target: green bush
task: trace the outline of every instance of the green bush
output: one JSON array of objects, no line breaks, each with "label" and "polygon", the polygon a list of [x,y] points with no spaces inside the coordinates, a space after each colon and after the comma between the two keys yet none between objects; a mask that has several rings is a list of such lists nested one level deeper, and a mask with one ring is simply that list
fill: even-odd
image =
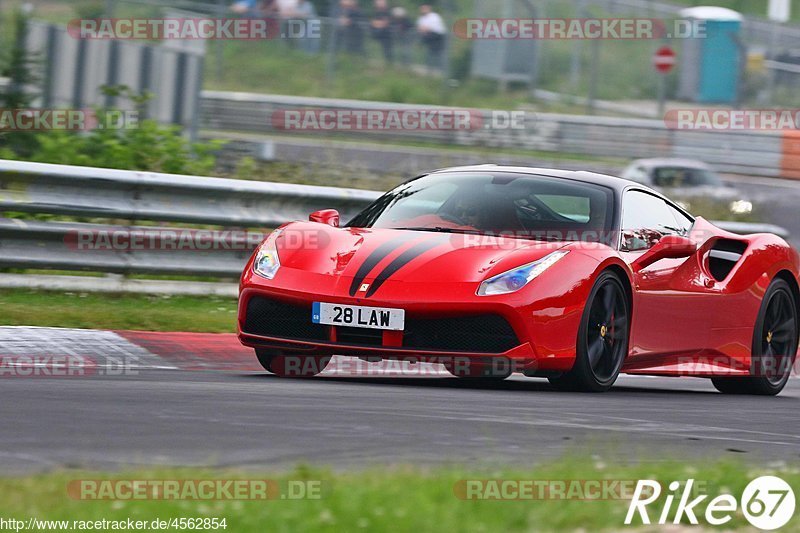
[{"label": "green bush", "polygon": [[[213,173],[216,163],[216,153],[222,146],[223,142],[192,142],[183,135],[180,126],[164,125],[149,119],[134,121],[136,115],[131,113],[125,114],[118,110],[98,108],[95,112],[98,119],[97,127],[89,131],[54,130],[30,132],[9,132],[0,135],[0,158],[24,160],[47,163],[197,175]],[[150,95],[133,95],[127,87],[104,87],[105,93],[129,99],[137,109],[143,109]],[[131,119],[127,122],[120,122],[120,117]],[[24,134],[24,142],[20,143],[20,136]]]},{"label": "green bush", "polygon": [[116,130],[100,128],[88,132],[54,131],[37,134],[38,149],[27,159],[31,161],[73,165],[197,175],[211,173],[214,169],[216,161],[215,153],[222,144],[217,142],[193,143],[183,137],[179,127],[159,125],[155,120],[143,120],[135,127],[128,127]]}]

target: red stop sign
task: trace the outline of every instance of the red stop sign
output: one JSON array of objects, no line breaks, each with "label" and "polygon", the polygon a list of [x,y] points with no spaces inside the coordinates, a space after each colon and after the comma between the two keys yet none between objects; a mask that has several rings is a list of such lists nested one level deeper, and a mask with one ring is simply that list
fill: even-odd
[{"label": "red stop sign", "polygon": [[672,70],[676,62],[676,55],[672,48],[666,45],[659,48],[655,53],[653,57],[653,63],[657,71],[663,74],[665,74]]}]

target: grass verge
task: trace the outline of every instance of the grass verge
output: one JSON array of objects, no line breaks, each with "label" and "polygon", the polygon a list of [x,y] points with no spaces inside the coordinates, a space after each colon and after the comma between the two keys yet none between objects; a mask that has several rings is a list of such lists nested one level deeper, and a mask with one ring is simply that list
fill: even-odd
[{"label": "grass verge", "polygon": [[[0,516],[24,520],[30,518],[57,520],[144,520],[181,518],[226,518],[227,531],[405,531],[417,533],[425,531],[618,531],[628,528],[651,531],[660,530],[659,526],[642,527],[641,521],[625,527],[624,521],[630,501],[627,497],[595,500],[566,499],[499,501],[466,500],[457,496],[456,486],[463,480],[624,480],[633,484],[639,479],[659,480],[664,488],[673,480],[684,482],[691,477],[702,488],[694,495],[709,494],[709,498],[694,508],[702,525],[705,506],[710,499],[720,494],[730,494],[739,500],[748,481],[762,475],[777,474],[797,490],[800,486],[800,470],[785,466],[749,468],[740,463],[707,461],[692,464],[682,461],[611,466],[581,458],[566,458],[531,469],[434,468],[400,467],[370,469],[340,473],[303,467],[276,475],[258,471],[240,472],[185,469],[104,473],[71,471],[0,480]],[[275,494],[287,496],[289,483],[319,490],[319,499],[283,499],[279,496],[267,501],[165,501],[77,500],[67,495],[69,481],[82,479],[141,480],[170,480],[251,479],[274,480],[279,488]],[[731,521],[724,525],[727,531],[750,528],[739,507]],[[663,497],[648,509],[652,521],[657,520],[665,501]],[[796,517],[784,529],[795,530],[800,520]],[[673,502],[670,522],[676,506]],[[695,526],[692,531],[704,530]]]},{"label": "grass verge", "polygon": [[0,325],[50,326],[55,327],[130,330],[204,332],[214,333],[235,332],[236,308],[236,299],[217,297],[171,296],[158,296],[131,294],[82,293],[70,293],[16,289],[0,290]]}]

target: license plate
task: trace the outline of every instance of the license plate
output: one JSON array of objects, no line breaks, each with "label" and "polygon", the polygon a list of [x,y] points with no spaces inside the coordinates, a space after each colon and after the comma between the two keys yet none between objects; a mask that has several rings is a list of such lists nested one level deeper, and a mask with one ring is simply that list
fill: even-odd
[{"label": "license plate", "polygon": [[319,324],[389,330],[404,330],[404,309],[368,307],[314,302],[312,310],[312,322]]}]

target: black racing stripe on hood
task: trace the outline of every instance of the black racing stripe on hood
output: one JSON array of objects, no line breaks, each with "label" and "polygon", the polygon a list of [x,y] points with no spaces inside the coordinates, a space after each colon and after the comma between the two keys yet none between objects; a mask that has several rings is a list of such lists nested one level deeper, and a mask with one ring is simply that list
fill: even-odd
[{"label": "black racing stripe on hood", "polygon": [[388,255],[408,241],[416,237],[406,236],[390,240],[377,247],[364,261],[358,269],[352,281],[349,293],[351,297],[355,296],[360,286],[368,275],[377,265],[381,261]]},{"label": "black racing stripe on hood", "polygon": [[419,243],[413,246],[404,252],[388,264],[377,276],[366,293],[366,297],[372,296],[388,278],[389,278],[411,261],[426,252],[441,244],[440,240],[436,239]]}]

